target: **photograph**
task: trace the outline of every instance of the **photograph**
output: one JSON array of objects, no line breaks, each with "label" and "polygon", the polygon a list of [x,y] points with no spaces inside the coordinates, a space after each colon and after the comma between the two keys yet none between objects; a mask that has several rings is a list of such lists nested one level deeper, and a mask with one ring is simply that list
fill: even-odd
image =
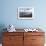
[{"label": "photograph", "polygon": [[34,8],[28,7],[19,7],[18,10],[18,19],[33,19],[34,13]]}]

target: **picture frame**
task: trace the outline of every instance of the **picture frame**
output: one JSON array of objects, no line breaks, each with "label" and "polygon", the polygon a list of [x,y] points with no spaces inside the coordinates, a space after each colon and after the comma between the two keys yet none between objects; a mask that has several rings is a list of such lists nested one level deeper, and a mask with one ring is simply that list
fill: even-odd
[{"label": "picture frame", "polygon": [[30,7],[19,7],[18,10],[18,19],[33,19],[34,17],[34,8]]}]

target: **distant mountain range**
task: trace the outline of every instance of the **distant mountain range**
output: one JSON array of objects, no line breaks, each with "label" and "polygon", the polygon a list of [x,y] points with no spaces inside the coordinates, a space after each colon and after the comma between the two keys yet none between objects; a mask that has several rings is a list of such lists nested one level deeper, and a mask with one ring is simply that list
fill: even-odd
[{"label": "distant mountain range", "polygon": [[21,12],[19,13],[20,17],[32,17],[32,13],[30,12]]}]

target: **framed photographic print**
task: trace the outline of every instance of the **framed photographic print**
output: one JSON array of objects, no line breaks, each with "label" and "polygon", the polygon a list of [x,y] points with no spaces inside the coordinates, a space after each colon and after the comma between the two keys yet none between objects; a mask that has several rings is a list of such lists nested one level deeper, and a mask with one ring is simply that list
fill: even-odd
[{"label": "framed photographic print", "polygon": [[18,19],[33,19],[34,17],[34,8],[28,7],[19,7],[18,10]]}]

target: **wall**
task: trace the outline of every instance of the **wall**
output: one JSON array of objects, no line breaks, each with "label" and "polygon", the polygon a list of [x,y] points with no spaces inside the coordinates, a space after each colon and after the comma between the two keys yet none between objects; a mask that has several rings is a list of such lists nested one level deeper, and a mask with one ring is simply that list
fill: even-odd
[{"label": "wall", "polygon": [[[2,34],[2,29],[6,27],[10,24],[12,24],[17,28],[27,28],[31,27],[29,28],[34,27],[38,27],[42,28],[46,33],[46,0],[0,0],[0,32],[1,36],[0,34],[1,37],[2,35],[1,32]],[[19,7],[34,7],[34,14],[35,18],[31,20],[21,20],[17,19],[17,8]],[[0,40],[1,38],[0,36]],[[39,25],[40,25],[40,26],[39,27]]]},{"label": "wall", "polygon": [[[3,28],[9,26],[7,25],[12,24],[17,28],[28,28],[31,27],[29,28],[34,27],[38,27],[42,28],[46,33],[46,0],[0,0],[0,30],[1,32]],[[34,14],[35,18],[31,20],[21,20],[17,19],[17,8],[20,7],[33,7],[34,9]],[[40,26],[39,27],[39,25],[40,25]]]}]

